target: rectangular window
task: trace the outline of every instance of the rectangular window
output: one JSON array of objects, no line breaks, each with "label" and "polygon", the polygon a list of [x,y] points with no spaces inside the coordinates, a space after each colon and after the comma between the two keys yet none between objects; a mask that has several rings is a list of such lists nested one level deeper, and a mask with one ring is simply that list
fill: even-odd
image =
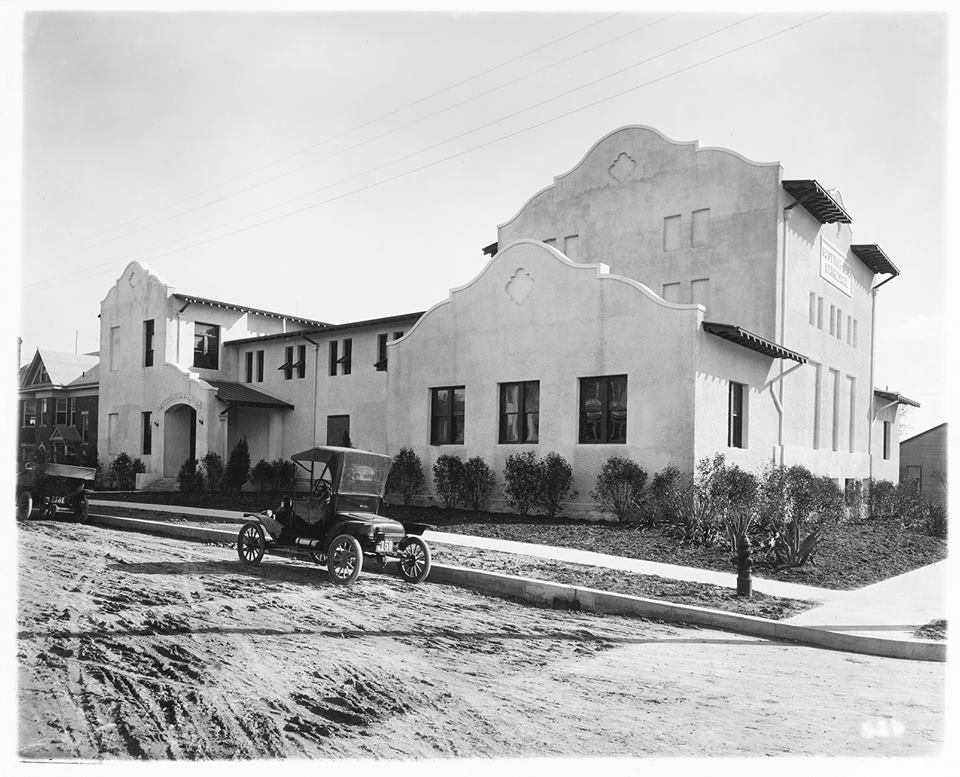
[{"label": "rectangular window", "polygon": [[709,287],[710,281],[708,277],[701,279],[696,279],[691,282],[691,302],[695,304],[700,304],[709,310]]},{"label": "rectangular window", "polygon": [[430,441],[432,445],[464,444],[465,387],[463,386],[431,388],[431,434]]},{"label": "rectangular window", "polygon": [[680,282],[675,283],[667,283],[662,285],[662,295],[663,299],[669,302],[680,303]]},{"label": "rectangular window", "polygon": [[37,418],[36,422],[37,426],[45,426],[50,424],[51,419],[49,415],[49,400],[45,398],[37,401]]},{"label": "rectangular window", "polygon": [[150,455],[152,451],[152,416],[151,412],[142,412],[142,444],[141,453],[144,455]]},{"label": "rectangular window", "polygon": [[338,343],[335,339],[329,342],[329,355],[328,359],[329,365],[329,376],[337,376],[338,360]]},{"label": "rectangular window", "polygon": [[253,351],[245,353],[245,383],[253,383]]},{"label": "rectangular window", "polygon": [[194,327],[194,355],[193,366],[199,368],[217,370],[219,362],[220,327],[217,325],[195,322]]},{"label": "rectangular window", "polygon": [[850,453],[855,452],[856,414],[856,377],[848,375],[849,401],[849,437],[848,448]]},{"label": "rectangular window", "polygon": [[22,401],[22,427],[35,427],[37,423],[36,412],[36,401],[32,399]]},{"label": "rectangular window", "polygon": [[76,426],[77,418],[76,398],[69,397],[71,398],[67,398],[67,424],[70,425]]},{"label": "rectangular window", "polygon": [[378,334],[377,345],[377,359],[375,363],[375,367],[377,371],[386,371],[387,367],[387,351],[388,333]]},{"label": "rectangular window", "polygon": [[518,443],[539,443],[539,381],[529,381],[525,382],[500,384],[500,409],[499,442],[503,444]]},{"label": "rectangular window", "polygon": [[80,419],[79,430],[82,444],[89,442],[89,411],[83,410],[85,411],[80,411]]},{"label": "rectangular window", "polygon": [[579,235],[575,234],[564,237],[564,254],[573,261],[577,261],[579,250]]},{"label": "rectangular window", "polygon": [[256,382],[263,382],[264,376],[264,368],[265,354],[264,350],[258,350],[256,353],[257,373]]},{"label": "rectangular window", "polygon": [[294,365],[297,371],[297,379],[303,379],[306,375],[306,345],[298,345],[297,350],[297,363]]},{"label": "rectangular window", "polygon": [[843,316],[842,309],[837,308],[836,334],[837,339],[842,340],[842,330]]},{"label": "rectangular window", "polygon": [[818,295],[817,302],[817,327],[822,330],[823,326],[824,301],[822,297]]},{"label": "rectangular window", "polygon": [[729,385],[728,406],[728,447],[744,448],[743,439],[744,388],[745,385],[731,381]]},{"label": "rectangular window", "polygon": [[67,425],[68,421],[68,415],[67,398],[55,398],[55,425]]},{"label": "rectangular window", "polygon": [[840,375],[838,370],[830,369],[831,383],[833,404],[832,409],[832,451],[839,451],[840,441]]},{"label": "rectangular window", "polygon": [[852,342],[852,346],[857,349],[858,343],[858,323],[856,319],[853,320]]},{"label": "rectangular window", "polygon": [[154,319],[143,321],[143,344],[144,350],[143,367],[152,367],[154,363]]},{"label": "rectangular window", "polygon": [[110,328],[109,339],[109,371],[115,371],[119,369],[120,328],[116,326]]},{"label": "rectangular window", "polygon": [[681,232],[681,217],[679,214],[670,216],[664,218],[664,222],[663,245],[664,251],[671,251],[679,249],[681,242],[680,238]]},{"label": "rectangular window", "polygon": [[846,336],[847,344],[850,345],[852,344],[852,316],[848,315],[847,317]]},{"label": "rectangular window", "polygon": [[119,421],[119,414],[115,413],[109,413],[108,418],[107,430],[108,436],[108,453],[113,454],[119,453],[118,447]]},{"label": "rectangular window", "polygon": [[350,415],[333,415],[327,417],[327,439],[326,444],[332,446],[352,447],[352,442],[350,438]]},{"label": "rectangular window", "polygon": [[692,246],[701,246],[706,245],[709,241],[709,232],[710,212],[709,208],[692,211],[692,219],[691,242]]},{"label": "rectangular window", "polygon": [[882,456],[884,460],[890,460],[891,456],[892,429],[892,425],[890,421],[883,421],[883,441]]},{"label": "rectangular window", "polygon": [[352,339],[347,338],[342,341],[342,355],[340,361],[342,365],[342,375],[348,375],[351,373],[352,359]]},{"label": "rectangular window", "polygon": [[812,326],[816,325],[816,311],[817,307],[816,300],[816,296],[814,292],[810,292],[809,297],[809,322]]},{"label": "rectangular window", "polygon": [[283,380],[291,380],[293,376],[294,363],[293,360],[293,346],[286,346],[285,351],[284,362],[279,368],[283,373]]},{"label": "rectangular window", "polygon": [[626,443],[627,409],[627,375],[580,378],[580,421],[579,442],[583,444],[610,443]]},{"label": "rectangular window", "polygon": [[830,312],[829,335],[835,335],[836,315],[836,309],[835,305],[830,304]]}]

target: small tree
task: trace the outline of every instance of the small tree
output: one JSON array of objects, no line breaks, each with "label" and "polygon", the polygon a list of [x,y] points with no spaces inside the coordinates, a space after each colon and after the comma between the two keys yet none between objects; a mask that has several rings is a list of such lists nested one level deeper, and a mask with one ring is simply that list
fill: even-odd
[{"label": "small tree", "polygon": [[571,466],[564,457],[555,452],[550,452],[539,462],[541,482],[541,487],[538,502],[545,512],[547,517],[551,519],[555,518],[572,487],[573,481],[573,472]]},{"label": "small tree", "polygon": [[458,499],[463,480],[463,463],[458,456],[444,454],[439,457],[433,466],[433,477],[435,492],[442,501],[447,509],[455,507]]},{"label": "small tree", "polygon": [[112,488],[119,490],[133,490],[135,483],[135,477],[134,462],[126,452],[120,452],[110,465],[108,472],[108,479]]},{"label": "small tree", "polygon": [[471,508],[474,512],[478,512],[486,502],[495,483],[494,473],[482,457],[477,456],[469,459],[463,464],[463,477],[459,497],[462,502]]},{"label": "small tree", "polygon": [[258,486],[260,491],[262,492],[268,489],[275,490],[275,486],[276,476],[274,464],[261,458],[253,468],[251,472],[250,480]]},{"label": "small tree", "polygon": [[224,466],[222,458],[219,454],[213,451],[209,451],[201,461],[202,468],[207,487],[212,492],[217,492],[221,490],[224,473]]},{"label": "small tree", "polygon": [[184,461],[179,472],[177,477],[178,487],[181,492],[192,494],[201,493],[204,489],[204,478],[203,471],[200,467],[197,459],[193,458]]},{"label": "small tree", "polygon": [[404,447],[394,458],[392,466],[388,476],[387,487],[388,492],[400,494],[405,506],[409,506],[414,497],[422,492],[425,479],[420,458],[412,449]]},{"label": "small tree", "polygon": [[623,457],[611,456],[603,465],[597,477],[595,489],[591,492],[591,498],[597,501],[601,508],[616,515],[618,522],[623,523],[639,501],[648,475],[636,462]]},{"label": "small tree", "polygon": [[248,479],[250,470],[250,457],[247,442],[244,435],[237,443],[231,452],[224,474],[224,482],[229,489],[239,492]]},{"label": "small tree", "polygon": [[532,450],[510,455],[506,460],[504,470],[504,491],[508,505],[522,516],[527,516],[532,507],[536,506],[542,492],[542,470],[536,456]]}]

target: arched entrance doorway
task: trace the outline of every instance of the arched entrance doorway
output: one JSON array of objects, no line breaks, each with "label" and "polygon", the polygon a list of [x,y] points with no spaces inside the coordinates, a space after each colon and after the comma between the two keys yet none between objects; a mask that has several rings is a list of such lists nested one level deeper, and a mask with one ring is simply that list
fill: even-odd
[{"label": "arched entrance doorway", "polygon": [[176,404],[165,410],[163,442],[164,457],[163,466],[163,473],[165,477],[176,477],[179,473],[182,464],[188,459],[196,458],[196,428],[197,422],[195,409],[185,404]]}]

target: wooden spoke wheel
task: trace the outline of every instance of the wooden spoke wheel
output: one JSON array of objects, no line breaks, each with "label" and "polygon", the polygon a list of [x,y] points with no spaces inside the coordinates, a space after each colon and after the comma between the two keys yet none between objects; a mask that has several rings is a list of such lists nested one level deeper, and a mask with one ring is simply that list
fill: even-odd
[{"label": "wooden spoke wheel", "polygon": [[412,583],[420,583],[428,576],[431,566],[431,555],[428,545],[419,537],[409,537],[402,541],[399,548],[398,569],[401,577],[406,581]]},{"label": "wooden spoke wheel", "polygon": [[32,495],[29,491],[25,490],[19,494],[17,505],[17,520],[25,520],[29,519],[33,509],[33,499]]},{"label": "wooden spoke wheel", "polygon": [[327,552],[327,568],[329,580],[337,585],[347,585],[353,583],[359,575],[362,567],[363,557],[361,546],[356,538],[347,534],[338,535],[331,543]]},{"label": "wooden spoke wheel", "polygon": [[261,563],[265,550],[265,539],[262,526],[257,522],[246,522],[241,528],[238,537],[237,547],[239,558],[244,565],[255,565]]}]

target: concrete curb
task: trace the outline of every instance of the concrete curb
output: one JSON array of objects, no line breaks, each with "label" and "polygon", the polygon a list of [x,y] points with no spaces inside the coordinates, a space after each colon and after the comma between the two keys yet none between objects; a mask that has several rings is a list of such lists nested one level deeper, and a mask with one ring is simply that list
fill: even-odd
[{"label": "concrete curb", "polygon": [[113,500],[96,500],[90,499],[89,503],[91,507],[111,507],[185,515],[193,515],[220,518],[227,520],[243,521],[244,513],[239,511],[220,510],[207,508],[196,508],[147,503],[117,501]]},{"label": "concrete curb", "polygon": [[[848,652],[902,659],[945,662],[947,647],[945,642],[929,640],[906,641],[834,632],[751,616],[615,593],[469,568],[434,564],[429,581],[471,588],[547,606],[609,614],[630,615],[703,626],[766,639],[785,641]],[[237,532],[149,520],[90,514],[98,525],[200,541],[235,542]]]}]

